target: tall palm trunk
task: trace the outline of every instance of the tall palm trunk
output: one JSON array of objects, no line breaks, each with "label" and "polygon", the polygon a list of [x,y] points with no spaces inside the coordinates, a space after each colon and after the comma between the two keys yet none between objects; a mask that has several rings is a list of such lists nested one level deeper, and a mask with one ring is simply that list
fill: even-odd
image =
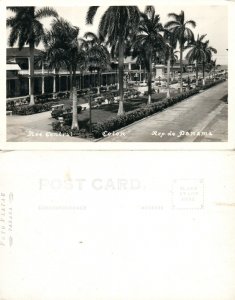
[{"label": "tall palm trunk", "polygon": [[205,84],[205,61],[203,60],[202,66],[203,80],[203,87]]},{"label": "tall palm trunk", "polygon": [[120,98],[119,102],[118,115],[120,115],[124,114],[123,99],[124,92],[123,85],[124,61],[124,46],[122,37],[120,34],[119,41],[119,56],[118,60],[119,66],[119,92]]},{"label": "tall palm trunk", "polygon": [[198,86],[198,61],[196,61],[196,86]]},{"label": "tall palm trunk", "polygon": [[29,89],[30,101],[30,105],[34,105],[35,104],[34,97],[34,44],[32,41],[29,46],[30,54],[29,72]]},{"label": "tall palm trunk", "polygon": [[168,58],[167,63],[167,98],[170,98],[170,58]]},{"label": "tall palm trunk", "polygon": [[71,65],[69,70],[70,74],[70,100],[73,100],[73,76],[72,65]]},{"label": "tall palm trunk", "polygon": [[76,68],[73,69],[72,84],[72,88],[73,104],[72,120],[72,124],[71,129],[79,129],[78,122],[77,105],[77,95],[76,78]]},{"label": "tall palm trunk", "polygon": [[92,86],[92,71],[90,71],[89,80],[89,88],[93,87]]},{"label": "tall palm trunk", "polygon": [[182,62],[183,52],[183,46],[181,42],[180,49],[180,72],[181,76],[180,81],[180,91],[182,94],[183,90],[183,81],[182,81],[183,79],[182,77],[183,73],[183,66]]},{"label": "tall palm trunk", "polygon": [[144,82],[146,82],[146,68],[144,67],[143,81]]},{"label": "tall palm trunk", "polygon": [[151,100],[152,86],[152,51],[150,51],[149,54],[149,65],[148,80],[148,104],[151,104]]},{"label": "tall palm trunk", "polygon": [[174,80],[173,69],[173,65],[171,63],[170,73],[171,71],[171,80]]},{"label": "tall palm trunk", "polygon": [[101,73],[99,68],[97,71],[97,78],[98,76],[97,80],[98,78],[97,91],[98,96],[100,93],[101,79]]}]

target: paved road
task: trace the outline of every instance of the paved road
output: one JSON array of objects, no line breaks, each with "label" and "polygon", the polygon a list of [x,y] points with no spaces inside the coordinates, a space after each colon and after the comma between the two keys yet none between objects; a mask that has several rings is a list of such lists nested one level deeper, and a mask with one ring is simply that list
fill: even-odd
[{"label": "paved road", "polygon": [[117,132],[118,136],[113,136],[102,139],[100,142],[190,142],[194,141],[213,142],[227,141],[228,132],[227,125],[227,113],[228,115],[227,105],[221,100],[227,93],[227,81],[187,99],[163,111],[127,127]]},{"label": "paved road", "polygon": [[[228,133],[227,130],[227,106],[224,102],[220,100],[223,96],[227,94],[227,82],[226,82],[181,102],[151,117],[133,124],[127,128],[118,131],[119,134],[126,134],[124,135],[111,137],[100,140],[103,142],[175,142],[182,141],[186,142],[193,141],[226,141]],[[61,136],[52,131],[51,124],[53,120],[50,116],[50,112],[45,112],[39,114],[27,116],[7,116],[7,141],[12,142],[89,142],[89,139],[82,139],[78,137]],[[191,132],[199,132],[202,131],[211,132],[213,135],[197,136],[187,136],[178,134],[180,131]],[[172,131],[176,136],[169,136],[168,133]]]},{"label": "paved road", "polygon": [[51,111],[41,113],[27,116],[7,116],[7,141],[10,142],[88,142],[88,139],[83,139],[78,137],[64,136],[52,131],[51,123],[55,121],[51,116]]}]

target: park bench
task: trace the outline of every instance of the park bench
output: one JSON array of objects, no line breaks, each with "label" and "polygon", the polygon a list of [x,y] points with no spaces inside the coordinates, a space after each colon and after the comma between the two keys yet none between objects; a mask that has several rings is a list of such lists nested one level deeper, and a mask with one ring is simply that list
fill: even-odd
[{"label": "park bench", "polygon": [[88,103],[85,103],[80,105],[82,107],[82,111],[84,111],[89,108],[89,104]]},{"label": "park bench", "polygon": [[12,116],[12,111],[6,111],[6,115],[8,115]]},{"label": "park bench", "polygon": [[59,105],[54,105],[51,107],[52,111],[57,110],[62,110],[64,108],[64,104],[57,104]]}]

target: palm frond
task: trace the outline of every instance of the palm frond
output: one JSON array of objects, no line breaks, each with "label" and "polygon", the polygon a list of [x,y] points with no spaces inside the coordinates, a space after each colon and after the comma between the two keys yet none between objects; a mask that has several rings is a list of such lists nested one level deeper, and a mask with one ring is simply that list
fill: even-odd
[{"label": "palm frond", "polygon": [[151,17],[155,14],[155,10],[154,6],[146,6],[145,9],[144,13],[147,15],[149,15]]},{"label": "palm frond", "polygon": [[17,29],[11,31],[9,36],[8,41],[9,46],[12,46],[10,47],[14,46],[14,45],[16,42],[18,38],[20,32],[19,28],[15,28]]},{"label": "palm frond", "polygon": [[216,54],[217,53],[217,49],[213,48],[214,47],[209,47],[209,50],[212,52]]},{"label": "palm frond", "polygon": [[193,20],[189,20],[184,23],[187,25],[191,25],[194,29],[196,26],[196,22]]},{"label": "palm frond", "polygon": [[179,15],[175,13],[168,13],[168,17],[171,18],[176,19],[174,20],[178,20]]},{"label": "palm frond", "polygon": [[208,34],[204,34],[200,36],[198,34],[197,40],[201,42],[203,41],[203,40],[207,35]]},{"label": "palm frond", "polygon": [[16,7],[10,6],[8,7],[7,8],[7,9],[13,12],[17,13],[21,7]]},{"label": "palm frond", "polygon": [[6,24],[7,27],[11,27],[15,25],[16,21],[14,17],[9,17],[8,19],[7,17]]},{"label": "palm frond", "polygon": [[38,9],[35,13],[35,17],[36,19],[40,19],[46,17],[58,17],[58,14],[54,8],[50,7],[45,7]]},{"label": "palm frond", "polygon": [[179,22],[175,21],[169,21],[165,24],[165,28],[170,30],[172,28],[176,27],[180,25]]},{"label": "palm frond", "polygon": [[84,38],[86,39],[90,39],[95,42],[97,42],[99,39],[95,33],[91,32],[87,32],[84,34]]},{"label": "palm frond", "polygon": [[87,13],[86,18],[86,23],[88,24],[92,24],[93,22],[94,17],[99,7],[100,6],[90,6]]}]

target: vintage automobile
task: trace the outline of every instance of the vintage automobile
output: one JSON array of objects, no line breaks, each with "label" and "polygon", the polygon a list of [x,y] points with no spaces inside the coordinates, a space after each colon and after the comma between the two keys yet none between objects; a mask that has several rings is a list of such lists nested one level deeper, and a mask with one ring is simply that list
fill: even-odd
[{"label": "vintage automobile", "polygon": [[[53,105],[52,107],[51,114],[52,118],[58,119],[59,117],[63,117],[69,113],[73,112],[71,107],[65,108],[64,109],[64,104],[59,104],[57,105]],[[79,104],[77,107],[77,111],[79,114],[82,110],[82,108]]]},{"label": "vintage automobile", "polygon": [[51,114],[52,118],[56,118],[57,119],[58,117],[62,117],[63,116],[64,108],[64,104],[60,104],[56,105],[53,105],[51,108]]}]

